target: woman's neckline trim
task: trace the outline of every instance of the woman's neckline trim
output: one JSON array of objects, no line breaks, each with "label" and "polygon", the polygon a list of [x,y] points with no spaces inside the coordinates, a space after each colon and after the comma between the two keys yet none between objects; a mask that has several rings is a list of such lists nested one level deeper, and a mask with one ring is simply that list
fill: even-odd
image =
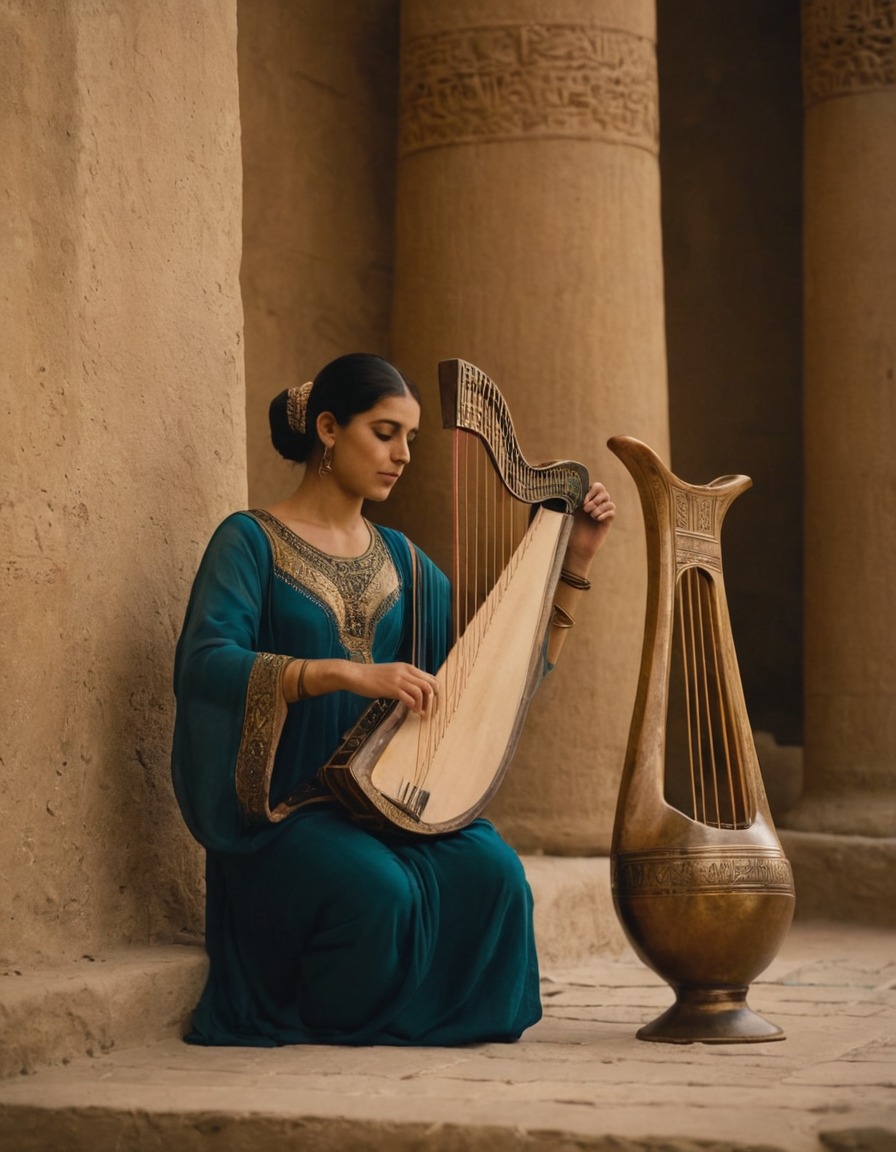
[{"label": "woman's neckline trim", "polygon": [[291,537],[303,547],[334,563],[346,562],[353,563],[363,560],[370,555],[374,548],[379,534],[376,528],[366,517],[361,517],[368,531],[369,538],[367,547],[361,553],[343,556],[334,554],[318,547],[309,541],[272,513],[263,508],[250,509],[249,513],[257,518],[266,520],[278,526],[287,537]]}]

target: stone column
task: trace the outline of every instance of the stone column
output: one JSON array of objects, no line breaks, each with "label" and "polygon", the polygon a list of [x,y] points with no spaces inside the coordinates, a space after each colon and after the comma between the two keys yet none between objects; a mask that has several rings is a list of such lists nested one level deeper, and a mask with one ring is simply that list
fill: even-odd
[{"label": "stone column", "polygon": [[803,7],[805,119],[805,795],[788,822],[791,827],[829,833],[892,836],[896,827],[896,514],[896,383],[896,53],[893,0],[807,0]]},{"label": "stone column", "polygon": [[618,524],[594,568],[593,584],[557,669],[539,691],[517,756],[491,814],[521,850],[576,854],[607,852],[639,664],[645,589],[644,529],[634,485],[604,444],[613,433],[636,435],[667,457],[668,444],[659,193],[654,0],[405,0],[403,6],[393,355],[418,382],[425,396],[424,428],[399,505],[400,519],[441,565],[450,563],[450,436],[440,430],[436,364],[454,356],[473,362],[493,378],[508,400],[521,446],[529,461],[576,457],[611,488],[620,510]]},{"label": "stone column", "polygon": [[53,964],[201,928],[202,860],[179,819],[170,785],[173,650],[199,554],[218,519],[245,501],[244,406],[239,285],[241,175],[236,63],[236,4],[232,1],[52,0],[39,4],[9,0],[0,19],[0,145],[4,218],[0,257],[0,328],[3,334],[2,425],[0,444],[0,643],[4,649],[0,677],[0,794],[4,818],[0,835],[0,965]]},{"label": "stone column", "polygon": [[896,863],[896,595],[892,575],[896,561],[896,458],[893,448],[896,349],[896,59],[893,0],[806,0],[803,6],[805,121],[805,710],[805,792],[797,807],[786,815],[782,843],[794,867],[798,914],[895,924],[891,877]]}]

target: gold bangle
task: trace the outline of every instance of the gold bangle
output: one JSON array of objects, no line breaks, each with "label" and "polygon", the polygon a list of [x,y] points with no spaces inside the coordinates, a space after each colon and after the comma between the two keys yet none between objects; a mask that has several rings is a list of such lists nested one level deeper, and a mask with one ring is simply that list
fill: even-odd
[{"label": "gold bangle", "polygon": [[305,698],[306,694],[304,688],[304,681],[309,661],[305,658],[301,663],[302,665],[298,675],[296,689],[296,700],[293,702],[298,702]]},{"label": "gold bangle", "polygon": [[551,626],[562,629],[568,629],[574,626],[575,621],[567,611],[557,604],[554,604],[551,619]]},{"label": "gold bangle", "polygon": [[582,591],[590,590],[591,586],[590,580],[575,573],[565,568],[561,569],[560,580],[575,589]]}]

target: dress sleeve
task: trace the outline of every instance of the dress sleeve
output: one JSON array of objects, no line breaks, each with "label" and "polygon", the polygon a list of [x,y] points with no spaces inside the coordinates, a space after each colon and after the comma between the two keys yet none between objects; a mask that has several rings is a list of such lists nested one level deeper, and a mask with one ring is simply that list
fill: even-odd
[{"label": "dress sleeve", "polygon": [[172,764],[174,790],[186,823],[195,837],[206,847],[224,851],[251,851],[257,844],[256,824],[271,819],[267,799],[274,754],[287,712],[281,689],[281,677],[292,656],[259,650],[265,633],[271,574],[270,550],[261,530],[247,515],[235,514],[221,524],[206,549],[194,582],[175,656],[174,686],[176,709]]}]

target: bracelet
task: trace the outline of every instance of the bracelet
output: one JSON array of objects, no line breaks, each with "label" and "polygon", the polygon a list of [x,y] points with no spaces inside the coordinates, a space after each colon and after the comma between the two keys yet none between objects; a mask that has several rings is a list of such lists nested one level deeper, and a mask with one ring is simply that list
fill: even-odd
[{"label": "bracelet", "polygon": [[297,690],[296,700],[293,702],[298,702],[305,698],[306,694],[304,688],[304,680],[309,660],[304,659],[298,675],[296,690]]},{"label": "bracelet", "polygon": [[561,569],[560,580],[575,589],[582,591],[590,590],[591,586],[590,580],[575,573],[565,568]]},{"label": "bracelet", "polygon": [[562,629],[568,629],[574,627],[575,621],[567,611],[557,604],[554,604],[551,619],[551,626]]}]

